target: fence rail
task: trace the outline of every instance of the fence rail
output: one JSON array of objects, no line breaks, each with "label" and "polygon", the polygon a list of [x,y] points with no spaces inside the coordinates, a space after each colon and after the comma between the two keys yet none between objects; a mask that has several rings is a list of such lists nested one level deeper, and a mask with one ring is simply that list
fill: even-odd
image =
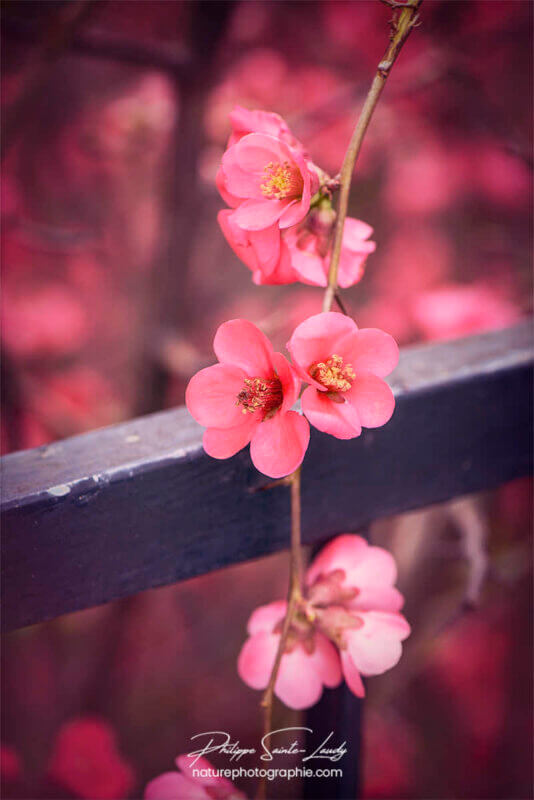
[{"label": "fence rail", "polygon": [[[2,459],[3,581],[3,627],[10,630],[267,554],[287,547],[289,536],[289,495],[285,487],[261,491],[268,480],[253,469],[247,451],[223,462],[206,457],[201,446],[201,430],[183,407],[144,417],[38,448],[8,455]],[[393,420],[382,429],[365,431],[360,438],[346,442],[314,432],[303,469],[303,540],[316,543],[338,532],[356,530],[374,519],[494,486],[532,471],[531,430],[533,346],[531,321],[526,321],[511,329],[447,343],[405,349],[391,382],[398,402]]]}]

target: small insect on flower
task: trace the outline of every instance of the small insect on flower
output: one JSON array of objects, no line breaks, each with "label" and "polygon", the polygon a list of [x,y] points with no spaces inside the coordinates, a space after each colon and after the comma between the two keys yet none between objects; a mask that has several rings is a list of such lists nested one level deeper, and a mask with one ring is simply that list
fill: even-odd
[{"label": "small insect on flower", "polygon": [[249,443],[252,461],[259,471],[270,477],[279,478],[290,474],[301,464],[309,441],[309,424],[302,415],[291,409],[298,397],[301,382],[296,372],[283,355],[274,351],[267,337],[252,323],[241,319],[226,322],[218,328],[213,346],[220,363],[199,371],[191,380],[186,390],[186,404],[193,417],[206,428],[203,441],[205,451],[214,458],[224,459],[234,455]]}]

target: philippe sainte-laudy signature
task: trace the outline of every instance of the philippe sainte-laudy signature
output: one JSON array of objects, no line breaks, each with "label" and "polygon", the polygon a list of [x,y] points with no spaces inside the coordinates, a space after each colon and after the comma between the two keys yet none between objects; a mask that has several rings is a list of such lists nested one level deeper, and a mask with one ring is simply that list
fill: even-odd
[{"label": "philippe sainte-laudy signature", "polygon": [[223,731],[211,731],[195,734],[190,740],[203,740],[203,746],[188,753],[193,767],[200,758],[216,752],[227,755],[231,761],[239,761],[245,756],[254,755],[259,751],[261,761],[271,761],[280,756],[301,756],[301,763],[319,759],[335,762],[339,761],[347,752],[346,741],[336,746],[332,740],[334,736],[334,730],[325,737],[319,738],[317,746],[304,746],[304,737],[298,735],[304,733],[313,734],[313,729],[306,727],[288,727],[278,729],[265,734],[260,741],[260,747],[242,747],[239,740],[233,742],[230,733]]}]

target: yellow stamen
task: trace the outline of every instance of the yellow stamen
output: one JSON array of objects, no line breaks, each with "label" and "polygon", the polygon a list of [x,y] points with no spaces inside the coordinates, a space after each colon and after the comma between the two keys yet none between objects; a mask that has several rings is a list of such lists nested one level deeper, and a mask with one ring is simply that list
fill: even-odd
[{"label": "yellow stamen", "polygon": [[263,174],[264,181],[260,186],[262,192],[267,198],[280,200],[292,196],[297,196],[302,193],[302,177],[298,171],[287,161],[282,163],[277,163],[271,162],[265,166]]},{"label": "yellow stamen", "polygon": [[323,386],[330,391],[337,392],[345,392],[349,390],[355,377],[355,373],[351,364],[344,364],[343,359],[339,356],[334,354],[324,362],[319,362],[312,365],[309,370],[310,375]]},{"label": "yellow stamen", "polygon": [[259,410],[263,411],[263,420],[270,418],[278,409],[282,403],[283,399],[283,394],[281,382],[278,378],[245,378],[243,388],[239,393],[236,400],[236,405],[243,405],[243,413],[254,413]]}]

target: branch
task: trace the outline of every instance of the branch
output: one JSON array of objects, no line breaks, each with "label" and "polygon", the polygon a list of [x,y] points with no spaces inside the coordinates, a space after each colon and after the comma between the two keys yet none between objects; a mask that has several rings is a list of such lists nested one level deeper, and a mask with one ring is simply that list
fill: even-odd
[{"label": "branch", "polygon": [[387,4],[401,11],[392,22],[392,35],[389,47],[380,63],[355,128],[345,156],[340,174],[340,192],[328,278],[328,284],[323,303],[323,311],[330,311],[336,294],[339,263],[341,252],[344,225],[347,213],[351,182],[355,164],[360,151],[364,136],[391,69],[407,37],[418,20],[417,11],[423,0],[411,0],[407,3],[400,4],[392,0],[387,0]]}]

